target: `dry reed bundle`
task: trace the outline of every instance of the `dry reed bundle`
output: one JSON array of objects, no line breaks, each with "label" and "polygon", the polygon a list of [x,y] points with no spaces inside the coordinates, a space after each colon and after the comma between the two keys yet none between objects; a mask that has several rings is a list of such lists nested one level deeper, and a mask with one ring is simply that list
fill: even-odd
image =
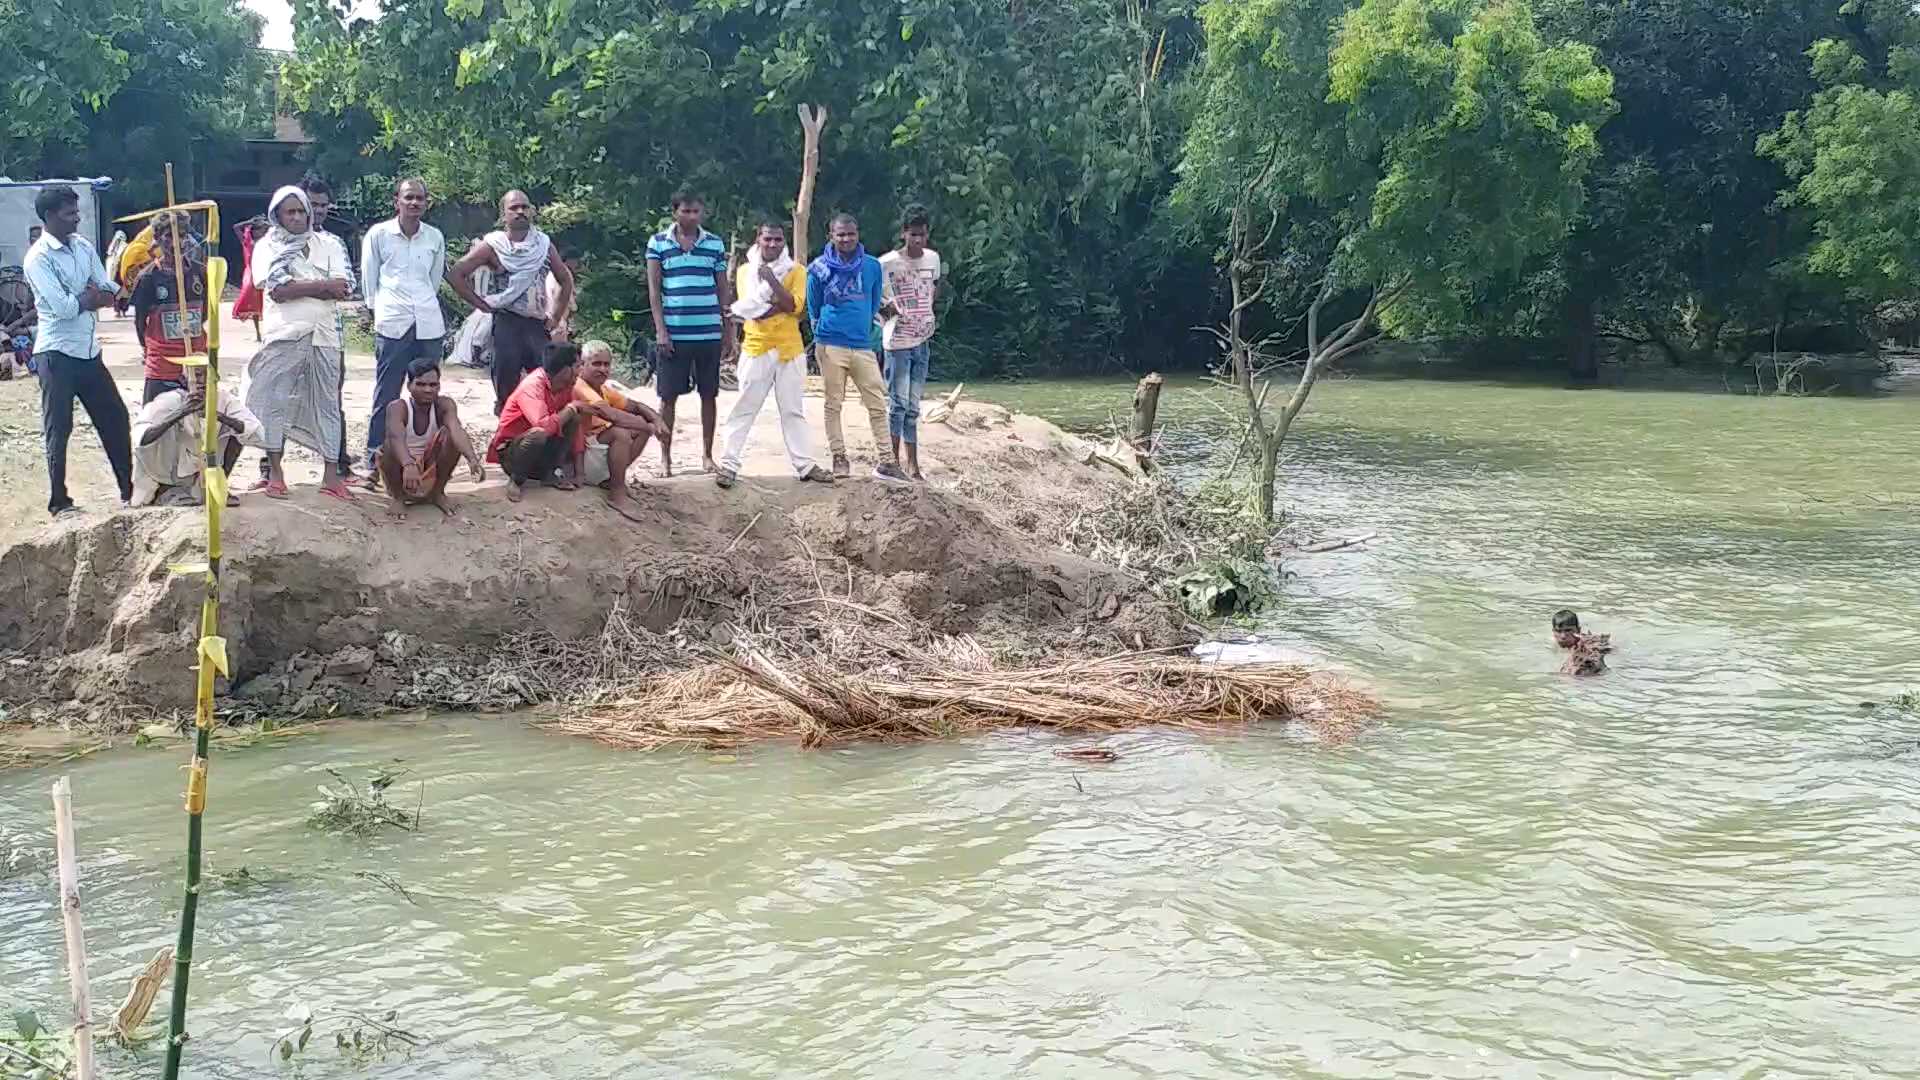
[{"label": "dry reed bundle", "polygon": [[631,749],[689,748],[728,749],[759,741],[794,740],[808,748],[862,741],[904,742],[949,737],[1011,727],[1043,728],[1068,733],[1101,734],[1150,727],[1206,733],[1266,722],[1303,721],[1333,732],[1348,731],[1377,712],[1373,699],[1333,678],[1292,665],[1208,663],[1148,651],[1023,670],[941,670],[882,675],[853,674],[813,659],[778,661],[758,652],[743,660],[721,655],[689,671],[643,680],[622,694],[539,721],[541,727]]}]

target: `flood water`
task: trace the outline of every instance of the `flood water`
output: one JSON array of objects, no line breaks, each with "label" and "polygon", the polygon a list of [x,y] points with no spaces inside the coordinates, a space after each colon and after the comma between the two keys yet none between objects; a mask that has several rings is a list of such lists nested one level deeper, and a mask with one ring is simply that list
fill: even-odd
[{"label": "flood water", "polygon": [[[1288,462],[1285,502],[1313,532],[1380,532],[1367,549],[1303,558],[1266,632],[1364,676],[1390,706],[1379,729],[1337,747],[1284,731],[1205,740],[1150,733],[1108,740],[1123,756],[1108,767],[1066,763],[1039,736],[809,754],[776,747],[741,757],[627,755],[526,731],[509,718],[384,723],[216,755],[207,821],[209,862],[267,879],[203,899],[193,986],[191,1076],[261,1076],[287,1005],[386,1012],[433,1043],[369,1071],[389,1077],[1589,1077],[1920,1075],[1920,729],[1858,705],[1920,684],[1920,402],[1912,398],[1779,400],[1684,392],[1571,391],[1463,382],[1343,381],[1316,391]],[[99,1008],[110,1009],[134,968],[174,936],[183,830],[179,749],[118,752],[72,765]],[[302,828],[324,766],[360,768],[400,758],[424,779],[422,832],[356,844]],[[46,875],[0,880],[0,1004],[60,1013],[62,948]],[[1056,383],[979,391],[1084,426],[1127,402],[1121,383]],[[1612,673],[1582,682],[1557,676],[1546,621],[1562,605],[1615,639]],[[1191,473],[1220,421],[1193,384],[1167,390],[1173,456]],[[16,833],[47,819],[47,771],[0,775],[0,820]],[[303,1075],[354,1076],[322,1030]],[[119,1075],[157,1071],[158,1050],[109,1059]]]}]

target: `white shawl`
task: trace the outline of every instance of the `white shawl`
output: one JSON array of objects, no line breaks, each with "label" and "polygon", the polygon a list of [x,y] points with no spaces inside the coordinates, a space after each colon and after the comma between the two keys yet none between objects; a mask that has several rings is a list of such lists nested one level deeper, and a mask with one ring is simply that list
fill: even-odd
[{"label": "white shawl", "polygon": [[[751,271],[747,276],[747,284],[739,298],[729,308],[734,315],[744,320],[755,320],[766,317],[773,309],[773,290],[758,272],[763,263],[759,246],[755,244],[749,248],[746,264]],[[779,257],[770,267],[775,278],[782,281],[796,264],[787,249],[783,248]],[[796,304],[804,303],[804,298],[795,297]]]}]

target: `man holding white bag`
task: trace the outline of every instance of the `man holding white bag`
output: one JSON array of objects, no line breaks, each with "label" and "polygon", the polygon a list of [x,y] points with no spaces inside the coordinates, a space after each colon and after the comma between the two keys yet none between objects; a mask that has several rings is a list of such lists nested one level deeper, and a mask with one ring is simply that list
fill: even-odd
[{"label": "man holding white bag", "polygon": [[743,324],[738,370],[739,396],[726,421],[724,450],[715,482],[723,489],[736,484],[747,440],[769,393],[774,396],[789,462],[797,479],[830,484],[834,476],[814,461],[803,405],[806,365],[799,323],[806,287],[806,267],[794,261],[787,249],[785,226],[775,221],[760,224],[746,260],[737,270],[737,299],[729,309]]}]

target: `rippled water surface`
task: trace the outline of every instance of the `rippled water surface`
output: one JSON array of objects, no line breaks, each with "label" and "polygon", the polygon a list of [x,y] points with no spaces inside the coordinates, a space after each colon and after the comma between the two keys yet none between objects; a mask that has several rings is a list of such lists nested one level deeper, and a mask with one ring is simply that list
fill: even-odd
[{"label": "rippled water surface", "polygon": [[[1815,1076],[1920,1075],[1920,730],[1858,704],[1920,683],[1920,405],[1910,399],[1777,401],[1704,394],[1528,389],[1465,383],[1351,381],[1318,391],[1289,464],[1287,502],[1315,529],[1381,532],[1370,549],[1303,558],[1269,632],[1366,677],[1391,706],[1378,731],[1336,748],[1282,731],[1210,741],[1148,733],[1109,741],[1123,756],[1112,766],[1068,765],[1038,736],[811,754],[775,748],[738,758],[625,755],[525,731],[509,718],[371,725],[216,756],[208,824],[210,863],[266,877],[265,886],[211,890],[202,904],[193,1007],[192,1076],[261,1076],[286,1005],[394,1011],[433,1044],[372,1073],[400,1077]],[[172,938],[178,902],[180,752],[123,751],[73,765],[97,998],[117,1000],[133,967]],[[322,766],[361,767],[397,758],[424,776],[423,832],[357,845],[302,828]],[[0,1003],[59,1012],[61,948],[47,879],[31,872],[0,882]],[[1562,604],[1615,637],[1614,671],[1598,681],[1557,677],[1545,621]],[[1084,382],[981,391],[1083,425],[1125,406],[1124,386]],[[1217,418],[1193,385],[1168,389],[1175,455],[1191,469]],[[0,775],[0,821],[16,834],[44,822],[49,772]],[[157,1071],[157,1055],[112,1058],[120,1075]],[[328,1050],[304,1067],[308,1076],[350,1075]]]}]

